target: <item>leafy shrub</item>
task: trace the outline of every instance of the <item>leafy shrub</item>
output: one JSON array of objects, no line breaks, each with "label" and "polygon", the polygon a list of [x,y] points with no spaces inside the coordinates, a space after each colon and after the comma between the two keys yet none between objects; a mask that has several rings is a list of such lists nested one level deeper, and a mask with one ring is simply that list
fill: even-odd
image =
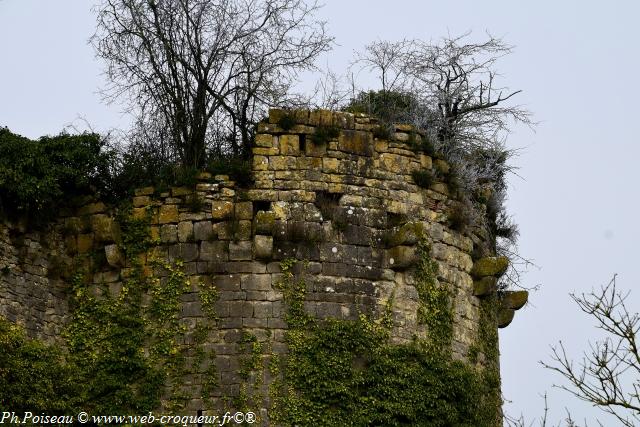
[{"label": "leafy shrub", "polygon": [[448,173],[444,175],[445,182],[448,186],[449,190],[452,194],[457,194],[461,187],[461,179],[455,167],[451,167]]},{"label": "leafy shrub", "polygon": [[190,212],[194,213],[201,212],[205,205],[204,201],[197,193],[193,193],[185,197],[185,203]]},{"label": "leafy shrub", "polygon": [[430,170],[426,169],[416,169],[411,172],[411,175],[416,185],[422,188],[429,188],[435,181],[435,177],[434,173]]},{"label": "leafy shrub", "polygon": [[21,328],[0,317],[0,407],[9,408],[19,414],[29,411],[38,414],[42,412],[59,415],[72,413],[77,409],[78,399],[83,388],[83,382],[77,380],[76,371],[66,364],[60,352],[55,348],[36,340],[28,339]]},{"label": "leafy shrub", "polygon": [[401,122],[408,122],[407,114],[416,108],[418,102],[415,96],[409,93],[394,91],[379,90],[379,91],[360,92],[354,99],[353,98],[344,110],[353,113],[362,113],[374,116],[386,124]]},{"label": "leafy shrub", "polygon": [[470,225],[472,221],[471,216],[472,211],[472,207],[462,203],[457,203],[453,206],[452,206],[448,213],[448,217],[451,228],[456,231],[464,232],[469,225]]},{"label": "leafy shrub", "polygon": [[387,125],[380,125],[373,129],[372,133],[373,133],[374,138],[388,140],[392,138],[393,131],[391,126]]},{"label": "leafy shrub", "polygon": [[330,140],[338,137],[340,133],[340,129],[335,126],[318,126],[315,131],[311,138],[313,143],[317,145],[321,145],[326,144]]},{"label": "leafy shrub", "polygon": [[281,116],[277,123],[279,127],[283,129],[284,131],[288,131],[292,129],[296,124],[295,116],[289,112],[287,112]]},{"label": "leafy shrub", "polygon": [[409,139],[409,144],[413,150],[417,152],[421,152],[429,156],[434,157],[436,153],[435,147],[431,139],[428,135],[420,135],[419,139],[416,132],[411,132]]},{"label": "leafy shrub", "polygon": [[54,214],[59,206],[74,196],[90,193],[104,194],[110,191],[114,153],[106,149],[104,142],[99,135],[86,133],[78,135],[61,134],[54,137],[43,137],[36,141],[14,134],[5,128],[0,128],[0,209],[8,213],[30,213],[34,217],[44,213]]},{"label": "leafy shrub", "polygon": [[250,161],[239,157],[224,157],[222,158],[213,158],[209,163],[207,169],[209,172],[215,175],[227,175],[240,186],[248,186],[252,181],[252,173]]}]

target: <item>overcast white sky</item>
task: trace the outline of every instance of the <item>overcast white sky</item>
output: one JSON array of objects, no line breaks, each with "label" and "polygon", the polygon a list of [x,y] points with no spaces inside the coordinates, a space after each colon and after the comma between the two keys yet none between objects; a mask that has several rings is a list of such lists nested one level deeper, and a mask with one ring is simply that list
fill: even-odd
[{"label": "overcast white sky", "polygon": [[[617,272],[619,286],[634,290],[632,308],[638,310],[640,295],[635,288],[640,282],[638,204],[640,178],[638,132],[640,91],[636,76],[640,67],[639,1],[487,1],[459,0],[455,2],[414,0],[326,0],[322,13],[339,45],[323,62],[340,71],[352,60],[352,52],[373,40],[412,38],[435,39],[448,34],[456,35],[472,29],[477,35],[487,30],[517,47],[515,52],[497,65],[509,87],[523,90],[516,101],[526,105],[540,122],[536,133],[516,127],[508,145],[523,149],[517,161],[521,178],[511,177],[509,208],[521,230],[520,249],[523,256],[534,259],[541,268],[532,270],[524,277],[526,286],[542,284],[540,291],[531,294],[531,305],[517,313],[514,323],[500,333],[503,393],[510,402],[505,409],[512,414],[524,413],[530,420],[542,414],[542,393],[549,393],[550,420],[561,420],[566,406],[577,418],[591,420],[599,413],[551,386],[561,380],[538,365],[539,360],[549,361],[549,345],[562,340],[576,357],[595,333],[592,322],[573,305],[567,294],[572,291],[583,292],[609,280]],[[100,132],[115,127],[126,127],[128,119],[120,114],[117,106],[104,106],[96,92],[101,85],[100,66],[87,42],[95,24],[89,1],[51,0],[0,0],[0,125],[31,138],[56,133],[82,115]]]}]

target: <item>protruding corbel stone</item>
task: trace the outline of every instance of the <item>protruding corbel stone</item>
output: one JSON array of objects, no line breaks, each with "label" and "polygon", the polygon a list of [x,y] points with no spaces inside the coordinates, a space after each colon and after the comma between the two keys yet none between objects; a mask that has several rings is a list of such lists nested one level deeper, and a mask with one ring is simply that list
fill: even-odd
[{"label": "protruding corbel stone", "polygon": [[512,321],[514,317],[515,313],[515,310],[511,309],[503,308],[498,311],[497,321],[499,329],[500,328],[504,328],[508,326]]},{"label": "protruding corbel stone", "polygon": [[104,247],[106,259],[108,264],[113,267],[122,267],[124,264],[122,255],[117,244],[111,244]]},{"label": "protruding corbel stone", "polygon": [[504,274],[508,267],[509,262],[507,257],[502,256],[500,257],[488,257],[479,259],[475,262],[471,271],[471,275],[475,278],[481,278],[489,276],[501,277]]},{"label": "protruding corbel stone", "polygon": [[480,297],[489,295],[497,291],[497,278],[491,276],[487,276],[473,282],[473,295]]},{"label": "protruding corbel stone", "polygon": [[504,293],[501,300],[501,304],[502,308],[517,310],[521,308],[527,303],[528,299],[528,291],[509,291]]}]

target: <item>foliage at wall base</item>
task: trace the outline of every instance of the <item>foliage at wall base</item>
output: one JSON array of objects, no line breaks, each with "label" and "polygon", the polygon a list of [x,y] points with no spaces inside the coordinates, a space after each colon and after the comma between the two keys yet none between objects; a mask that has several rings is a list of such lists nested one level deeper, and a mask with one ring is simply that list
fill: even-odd
[{"label": "foliage at wall base", "polygon": [[[272,375],[278,376],[271,388],[272,405],[270,418],[280,425],[295,426],[367,426],[374,425],[397,426],[465,426],[484,427],[495,426],[493,402],[484,398],[491,384],[486,381],[482,370],[463,362],[452,360],[450,354],[428,341],[417,339],[410,343],[398,345],[390,342],[389,323],[387,316],[374,320],[362,315],[355,321],[330,319],[322,320],[311,318],[303,310],[305,291],[304,280],[295,280],[290,270],[294,262],[286,259],[281,265],[285,278],[280,285],[288,308],[287,320],[289,327],[286,337],[289,351],[272,370]],[[436,337],[449,337],[446,331]]]}]

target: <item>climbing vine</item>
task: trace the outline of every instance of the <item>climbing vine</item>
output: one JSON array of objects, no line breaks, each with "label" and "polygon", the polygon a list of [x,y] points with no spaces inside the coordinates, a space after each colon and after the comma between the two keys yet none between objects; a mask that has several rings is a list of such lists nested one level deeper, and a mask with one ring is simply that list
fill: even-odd
[{"label": "climbing vine", "polygon": [[[82,399],[86,408],[99,413],[117,413],[152,410],[160,406],[175,411],[184,408],[191,394],[183,382],[187,376],[201,376],[203,398],[210,396],[216,384],[215,366],[212,362],[216,353],[204,350],[204,344],[216,320],[215,307],[217,292],[214,286],[199,283],[201,302],[207,318],[197,320],[192,331],[180,318],[183,295],[190,292],[192,285],[180,259],[170,263],[151,257],[147,259],[146,253],[155,243],[151,238],[149,222],[151,210],[146,218],[133,218],[125,211],[117,215],[122,233],[119,249],[125,256],[127,268],[121,270],[122,281],[119,287],[89,283],[90,274],[80,271],[72,279],[72,319],[64,334],[68,344],[70,363],[80,371],[86,385]],[[193,357],[193,363],[186,365],[189,357]],[[188,333],[192,339],[185,339]]]},{"label": "climbing vine", "polygon": [[[437,264],[428,258],[427,246],[421,248],[422,261],[417,270],[417,279],[421,301],[422,321],[429,327],[430,338],[426,340],[416,339],[406,344],[395,344],[390,341],[389,309],[378,320],[362,314],[354,321],[332,319],[322,320],[313,318],[304,312],[305,286],[304,279],[295,277],[291,271],[296,260],[286,260],[281,263],[284,278],[278,286],[281,290],[287,307],[286,319],[289,328],[286,334],[288,354],[272,358],[269,368],[271,375],[276,378],[270,388],[272,402],[271,417],[275,423],[290,426],[367,426],[374,425],[397,426],[469,426],[480,427],[496,425],[487,401],[482,397],[486,390],[482,375],[476,368],[460,361],[454,361],[430,344],[431,339],[451,339],[450,325],[444,326],[450,317],[451,306],[448,292],[436,286]],[[445,327],[445,331],[437,331],[437,327]]]}]

